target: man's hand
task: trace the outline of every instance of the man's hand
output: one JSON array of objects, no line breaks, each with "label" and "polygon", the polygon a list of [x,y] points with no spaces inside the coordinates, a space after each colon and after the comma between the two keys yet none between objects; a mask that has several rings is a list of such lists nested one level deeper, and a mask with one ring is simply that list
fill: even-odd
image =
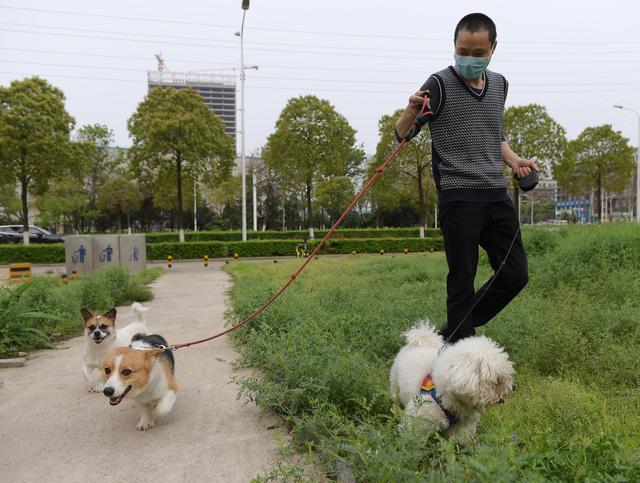
[{"label": "man's hand", "polygon": [[424,100],[424,94],[430,95],[428,90],[426,91],[417,91],[414,95],[410,96],[408,108],[413,110],[414,114],[417,115],[419,114],[422,108]]},{"label": "man's hand", "polygon": [[523,178],[531,173],[532,170],[538,171],[538,168],[534,161],[520,158],[521,159],[511,161],[511,168],[513,173],[519,178]]}]

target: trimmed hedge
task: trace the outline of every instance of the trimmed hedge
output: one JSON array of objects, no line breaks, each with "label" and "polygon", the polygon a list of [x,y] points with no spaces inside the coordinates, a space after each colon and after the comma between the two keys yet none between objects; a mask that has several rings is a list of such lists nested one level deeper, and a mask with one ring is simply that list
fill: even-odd
[{"label": "trimmed hedge", "polygon": [[[371,238],[419,238],[419,228],[357,229],[337,229],[331,238],[356,238],[360,239]],[[240,231],[202,231],[198,232],[185,232],[185,241],[189,242],[216,241],[241,241],[242,236]],[[303,239],[308,236],[308,230],[273,231],[257,232],[247,231],[247,240],[262,240]],[[178,242],[178,232],[159,232],[146,234],[147,243],[155,243]],[[441,236],[440,229],[425,228],[425,237],[432,238],[437,238]],[[329,230],[314,230],[315,238],[322,238]]]},{"label": "trimmed hedge", "polygon": [[[166,259],[170,254],[175,260],[184,259],[201,259],[206,253],[211,258],[231,257],[236,252],[242,257],[295,256],[296,241],[292,240],[248,240],[244,242],[222,242],[218,241],[202,242],[168,243],[155,243],[147,244],[147,256],[149,260],[159,260]],[[375,239],[359,239],[345,238],[328,240],[320,253],[331,254],[349,254],[354,250],[358,253],[378,253],[382,249],[386,252],[402,252],[406,246],[410,252],[439,251],[443,249],[443,238],[397,238]],[[315,248],[317,241],[306,244],[310,252]]]},{"label": "trimmed hedge", "polygon": [[64,244],[60,243],[54,244],[32,244],[27,246],[20,244],[4,244],[0,245],[0,264],[21,263],[21,262],[46,264],[49,263],[65,263],[64,252]]}]

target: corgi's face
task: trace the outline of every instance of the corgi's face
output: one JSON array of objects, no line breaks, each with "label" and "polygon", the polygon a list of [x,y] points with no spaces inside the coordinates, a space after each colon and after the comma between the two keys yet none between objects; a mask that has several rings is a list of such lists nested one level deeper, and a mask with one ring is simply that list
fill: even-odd
[{"label": "corgi's face", "polygon": [[113,308],[107,312],[101,315],[93,315],[88,309],[84,308],[80,310],[84,321],[86,336],[92,340],[96,344],[100,344],[111,337],[115,335],[115,324],[117,312],[115,308]]},{"label": "corgi's face", "polygon": [[104,395],[110,398],[110,405],[118,405],[129,392],[134,397],[143,390],[149,381],[155,363],[163,349],[149,349],[143,350],[125,347],[119,347],[112,350],[103,361],[102,372],[105,383],[103,391]]}]

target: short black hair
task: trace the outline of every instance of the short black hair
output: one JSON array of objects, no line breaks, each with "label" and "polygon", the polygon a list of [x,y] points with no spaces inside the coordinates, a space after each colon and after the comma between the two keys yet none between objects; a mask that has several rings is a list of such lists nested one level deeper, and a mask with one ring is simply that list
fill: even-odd
[{"label": "short black hair", "polygon": [[496,26],[492,19],[486,15],[481,13],[470,13],[472,14],[465,15],[457,24],[454,35],[454,44],[457,39],[458,34],[460,30],[466,30],[472,32],[476,32],[482,30],[487,30],[489,33],[489,39],[492,46],[495,43],[497,35]]}]

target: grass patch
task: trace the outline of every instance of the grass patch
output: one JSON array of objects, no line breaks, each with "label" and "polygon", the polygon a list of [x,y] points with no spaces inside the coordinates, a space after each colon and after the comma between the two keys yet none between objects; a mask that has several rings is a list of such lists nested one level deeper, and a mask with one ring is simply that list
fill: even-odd
[{"label": "grass patch", "polygon": [[82,331],[80,312],[81,307],[89,307],[93,311],[104,311],[111,307],[130,303],[134,301],[147,301],[152,299],[153,295],[147,285],[162,274],[162,268],[147,269],[131,276],[126,268],[113,266],[100,270],[89,276],[84,276],[64,286],[56,276],[33,277],[31,281],[14,286],[0,287],[0,357],[10,355],[19,351],[50,347],[52,340],[79,335]]},{"label": "grass patch", "polygon": [[[530,265],[530,282],[523,292],[485,328],[484,333],[505,346],[516,366],[517,392],[505,405],[491,409],[481,420],[475,444],[459,448],[437,436],[424,438],[398,426],[399,416],[388,395],[388,369],[402,342],[401,333],[424,316],[439,324],[445,319],[447,264],[442,253],[390,257],[368,256],[317,259],[267,311],[231,337],[242,352],[242,364],[260,368],[262,375],[241,380],[242,397],[284,417],[293,427],[295,447],[304,452],[310,449],[322,455],[327,475],[336,475],[338,462],[347,465],[359,481],[640,481],[640,421],[638,417],[640,390],[640,227],[633,225],[610,225],[593,227],[564,227],[560,230],[530,230],[525,235]],[[272,295],[298,266],[296,260],[283,263],[238,263],[227,266],[236,281],[232,292],[233,318],[246,315]],[[475,285],[480,286],[490,275],[489,265],[481,262]]]}]

